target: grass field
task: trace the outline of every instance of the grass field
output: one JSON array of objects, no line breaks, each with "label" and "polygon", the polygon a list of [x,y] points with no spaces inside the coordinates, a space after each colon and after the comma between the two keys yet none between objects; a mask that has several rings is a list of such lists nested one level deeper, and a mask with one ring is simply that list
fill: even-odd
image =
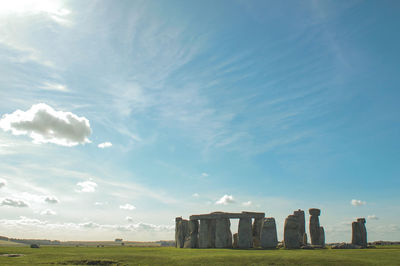
[{"label": "grass field", "polygon": [[0,240],[0,246],[27,246],[26,244],[18,243],[10,241],[2,240]]},{"label": "grass field", "polygon": [[[4,246],[0,248],[0,265],[400,265],[400,246],[384,246],[373,249],[351,250],[333,250],[329,249],[317,250],[244,250],[222,249],[179,249],[168,247],[105,247],[101,248],[93,247],[81,247],[43,246],[38,249],[33,249],[28,247]],[[16,257],[7,257],[3,254],[21,254],[24,256]]]}]

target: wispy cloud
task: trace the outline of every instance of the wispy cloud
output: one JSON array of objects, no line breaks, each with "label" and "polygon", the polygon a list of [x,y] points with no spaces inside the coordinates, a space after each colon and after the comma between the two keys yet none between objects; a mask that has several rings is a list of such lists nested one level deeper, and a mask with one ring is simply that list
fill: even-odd
[{"label": "wispy cloud", "polygon": [[127,203],[123,205],[120,205],[119,207],[120,209],[127,210],[132,210],[136,209],[136,207],[128,203]]},{"label": "wispy cloud", "polygon": [[6,198],[1,201],[0,205],[5,206],[16,207],[21,208],[25,207],[29,207],[29,204],[21,200],[14,199],[10,198]]},{"label": "wispy cloud", "polygon": [[377,220],[380,218],[375,215],[369,215],[367,218],[367,220]]},{"label": "wispy cloud", "polygon": [[1,188],[5,186],[6,186],[7,182],[6,180],[0,178],[0,188]]},{"label": "wispy cloud", "polygon": [[98,143],[98,148],[105,149],[103,148],[108,148],[112,146],[112,143],[110,142],[104,142],[99,144]]},{"label": "wispy cloud", "polygon": [[44,210],[39,214],[49,216],[53,216],[57,214],[56,212],[50,209],[45,209],[47,210]]},{"label": "wispy cloud", "polygon": [[54,204],[59,203],[59,201],[56,197],[52,196],[47,196],[44,201],[47,203]]},{"label": "wispy cloud", "polygon": [[353,199],[351,201],[351,205],[356,206],[361,206],[366,204],[366,202],[361,200]]},{"label": "wispy cloud", "polygon": [[69,92],[69,90],[66,85],[61,84],[57,83],[44,82],[44,83],[40,88],[44,90],[54,91],[65,92]]},{"label": "wispy cloud", "polygon": [[92,193],[90,192],[95,192],[95,191],[97,187],[97,183],[96,183],[92,181],[82,181],[84,182],[79,182],[76,184],[78,188],[75,190],[78,192],[87,192]]},{"label": "wispy cloud", "polygon": [[247,207],[252,205],[252,201],[246,201],[248,202],[243,202],[242,205]]}]

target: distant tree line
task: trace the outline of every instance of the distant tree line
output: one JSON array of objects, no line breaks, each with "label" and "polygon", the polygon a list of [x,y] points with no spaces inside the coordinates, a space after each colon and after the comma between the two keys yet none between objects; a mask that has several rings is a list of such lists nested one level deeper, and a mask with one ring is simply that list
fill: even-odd
[{"label": "distant tree line", "polygon": [[4,236],[0,236],[0,240],[2,240],[14,242],[18,243],[27,244],[48,245],[60,245],[61,243],[61,241],[57,240],[37,239],[25,239],[9,238]]}]

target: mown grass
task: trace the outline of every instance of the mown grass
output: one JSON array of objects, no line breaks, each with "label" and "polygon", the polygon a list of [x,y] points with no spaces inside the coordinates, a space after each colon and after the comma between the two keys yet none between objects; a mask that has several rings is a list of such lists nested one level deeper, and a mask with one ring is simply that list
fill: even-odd
[{"label": "mown grass", "polygon": [[26,244],[18,243],[10,241],[2,240],[0,240],[0,246],[27,246]]},{"label": "mown grass", "polygon": [[34,249],[27,247],[13,247],[0,247],[0,254],[24,254],[20,257],[10,257],[0,256],[0,265],[400,265],[400,246],[389,246],[373,249],[351,250],[333,250],[329,249],[317,250],[244,250],[222,249],[180,249],[165,247],[99,247],[77,247],[43,246],[38,249]]}]

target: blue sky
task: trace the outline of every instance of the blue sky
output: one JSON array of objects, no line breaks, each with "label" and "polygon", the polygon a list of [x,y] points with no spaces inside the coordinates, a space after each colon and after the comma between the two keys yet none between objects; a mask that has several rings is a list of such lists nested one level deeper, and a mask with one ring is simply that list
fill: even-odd
[{"label": "blue sky", "polygon": [[400,3],[395,1],[24,1],[0,4],[0,169],[1,233],[13,237],[35,237],[67,240],[76,239],[101,240],[119,237],[131,240],[174,239],[174,217],[213,211],[262,211],[278,220],[278,238],[282,240],[283,220],[296,209],[322,208],[321,223],[325,228],[327,242],[350,241],[351,223],[356,217],[366,217],[369,240],[398,240],[400,236],[399,214],[400,134],[399,84],[400,38],[398,34]]}]

